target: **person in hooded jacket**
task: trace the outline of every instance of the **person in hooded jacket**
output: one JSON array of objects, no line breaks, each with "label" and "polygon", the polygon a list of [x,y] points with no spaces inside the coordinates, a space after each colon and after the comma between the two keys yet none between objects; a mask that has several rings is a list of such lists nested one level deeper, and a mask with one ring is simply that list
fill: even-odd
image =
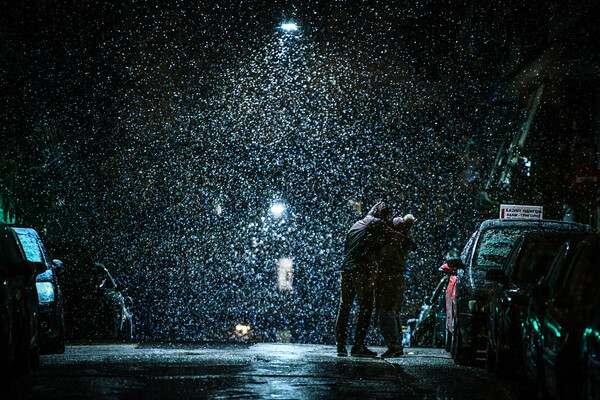
[{"label": "person in hooded jacket", "polygon": [[378,253],[385,244],[392,242],[398,242],[404,238],[387,224],[392,214],[389,208],[384,202],[378,202],[364,218],[356,222],[347,233],[345,242],[344,253],[341,269],[341,294],[335,328],[335,334],[338,356],[347,356],[346,344],[347,330],[351,308],[356,297],[358,305],[358,315],[353,346],[350,355],[358,357],[376,357],[376,353],[366,348],[365,341],[371,317],[373,306],[373,292]]},{"label": "person in hooded jacket", "polygon": [[404,291],[404,273],[409,252],[415,250],[416,246],[412,239],[408,236],[409,232],[413,225],[415,220],[411,213],[401,217],[393,218],[393,229],[404,236],[400,243],[390,243],[383,247],[380,252],[375,288],[375,302],[380,330],[388,349],[381,356],[382,358],[399,356],[403,354],[402,339],[402,328],[399,318],[399,312],[402,306]]}]

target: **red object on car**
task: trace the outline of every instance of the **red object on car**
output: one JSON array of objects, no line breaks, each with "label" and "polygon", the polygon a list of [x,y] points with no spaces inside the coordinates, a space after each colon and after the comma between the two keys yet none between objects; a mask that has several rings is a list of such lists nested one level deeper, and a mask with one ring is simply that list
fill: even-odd
[{"label": "red object on car", "polygon": [[[457,279],[457,274],[456,270],[451,268],[446,262],[438,269],[441,271],[450,276],[448,284],[445,294],[446,316],[446,323],[447,331],[452,332],[454,323],[454,315],[455,291]],[[446,339],[445,348],[446,346],[446,351],[450,351],[450,347],[451,343]]]}]

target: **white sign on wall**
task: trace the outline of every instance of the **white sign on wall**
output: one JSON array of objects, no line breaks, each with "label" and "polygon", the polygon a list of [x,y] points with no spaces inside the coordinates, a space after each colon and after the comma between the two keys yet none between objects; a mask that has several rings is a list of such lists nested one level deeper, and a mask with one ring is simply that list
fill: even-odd
[{"label": "white sign on wall", "polygon": [[543,219],[543,206],[516,205],[510,205],[502,204],[500,207],[500,219]]}]

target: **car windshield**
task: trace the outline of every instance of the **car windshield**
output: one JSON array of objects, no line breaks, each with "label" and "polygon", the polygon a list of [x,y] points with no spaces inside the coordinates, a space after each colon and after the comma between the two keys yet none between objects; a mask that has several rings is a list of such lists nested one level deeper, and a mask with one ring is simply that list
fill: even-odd
[{"label": "car windshield", "polygon": [[112,276],[108,270],[103,264],[99,263],[95,263],[96,269],[96,274],[98,281],[98,286],[104,289],[111,290],[115,290],[117,286]]},{"label": "car windshield", "polygon": [[503,265],[512,247],[524,229],[521,228],[507,227],[495,228],[489,229],[482,233],[476,254],[474,266],[482,268],[498,268]]},{"label": "car windshield", "polygon": [[[15,228],[15,232],[16,232],[26,257],[28,261],[37,262],[44,262],[44,258],[38,241],[34,233],[25,229]],[[46,271],[36,276],[36,281],[39,282],[52,281],[52,269],[48,268]]]},{"label": "car windshield", "polygon": [[18,230],[17,233],[19,240],[20,241],[26,257],[28,261],[37,262],[43,262],[42,254],[39,246],[35,237],[31,234]]}]

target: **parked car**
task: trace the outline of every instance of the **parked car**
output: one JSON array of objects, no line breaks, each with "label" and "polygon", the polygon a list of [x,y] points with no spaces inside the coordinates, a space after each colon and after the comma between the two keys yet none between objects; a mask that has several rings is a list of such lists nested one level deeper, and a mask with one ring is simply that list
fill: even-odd
[{"label": "parked car", "polygon": [[37,367],[39,363],[38,310],[38,297],[35,282],[35,276],[39,273],[44,271],[46,267],[43,263],[28,261],[15,231],[4,224],[0,224],[0,299],[2,303],[0,310],[1,325],[0,332],[0,350],[2,358],[1,363],[4,378],[8,378],[14,373],[27,373],[31,369]]},{"label": "parked car", "polygon": [[420,347],[440,347],[444,345],[445,325],[446,316],[445,315],[445,291],[448,285],[449,276],[444,276],[440,281],[430,296],[426,298],[417,319],[414,330],[411,336],[411,346]]},{"label": "parked car", "polygon": [[485,279],[497,282],[498,286],[493,287],[490,296],[487,341],[486,363],[488,370],[504,376],[517,373],[522,363],[521,344],[523,318],[527,310],[532,290],[543,277],[547,274],[555,255],[566,241],[579,233],[572,232],[535,232],[522,235],[514,245],[502,269],[492,269],[487,271]]},{"label": "parked car", "polygon": [[555,398],[567,399],[578,398],[581,394],[583,367],[580,357],[583,344],[582,340],[586,321],[591,312],[591,306],[598,291],[598,283],[600,279],[600,269],[597,264],[600,257],[600,236],[596,235],[579,241],[572,241],[566,253],[566,257],[561,257],[550,272],[547,279],[536,294],[539,301],[546,303],[546,311],[540,321],[541,342],[540,367],[540,380],[546,393]]},{"label": "parked car", "polygon": [[582,339],[582,355],[583,377],[583,398],[594,400],[600,400],[600,293],[598,293],[595,300],[592,304],[591,311],[587,318]]},{"label": "parked car", "polygon": [[36,280],[36,286],[38,295],[39,307],[38,327],[40,336],[40,350],[41,354],[63,353],[65,350],[65,337],[64,316],[63,299],[57,277],[57,271],[62,268],[62,263],[59,259],[51,261],[38,234],[34,229],[28,228],[12,228],[17,235],[27,259],[34,262],[43,262],[46,268],[45,271],[37,275]]},{"label": "parked car", "polygon": [[131,307],[133,302],[129,296],[123,296],[110,272],[102,263],[94,262],[88,262],[79,265],[70,271],[65,270],[65,279],[68,279],[67,324],[70,328],[75,339],[132,340],[133,336],[133,328]]},{"label": "parked car", "polygon": [[491,288],[497,283],[484,280],[487,270],[501,268],[505,261],[513,245],[521,234],[534,231],[545,232],[559,231],[592,232],[592,228],[588,225],[558,221],[544,220],[518,220],[496,219],[484,221],[465,246],[460,258],[448,261],[450,275],[456,274],[454,295],[446,298],[453,302],[446,305],[447,315],[446,344],[450,343],[450,351],[454,360],[457,364],[469,364],[474,361],[479,350],[485,351],[487,341],[488,300]]}]

